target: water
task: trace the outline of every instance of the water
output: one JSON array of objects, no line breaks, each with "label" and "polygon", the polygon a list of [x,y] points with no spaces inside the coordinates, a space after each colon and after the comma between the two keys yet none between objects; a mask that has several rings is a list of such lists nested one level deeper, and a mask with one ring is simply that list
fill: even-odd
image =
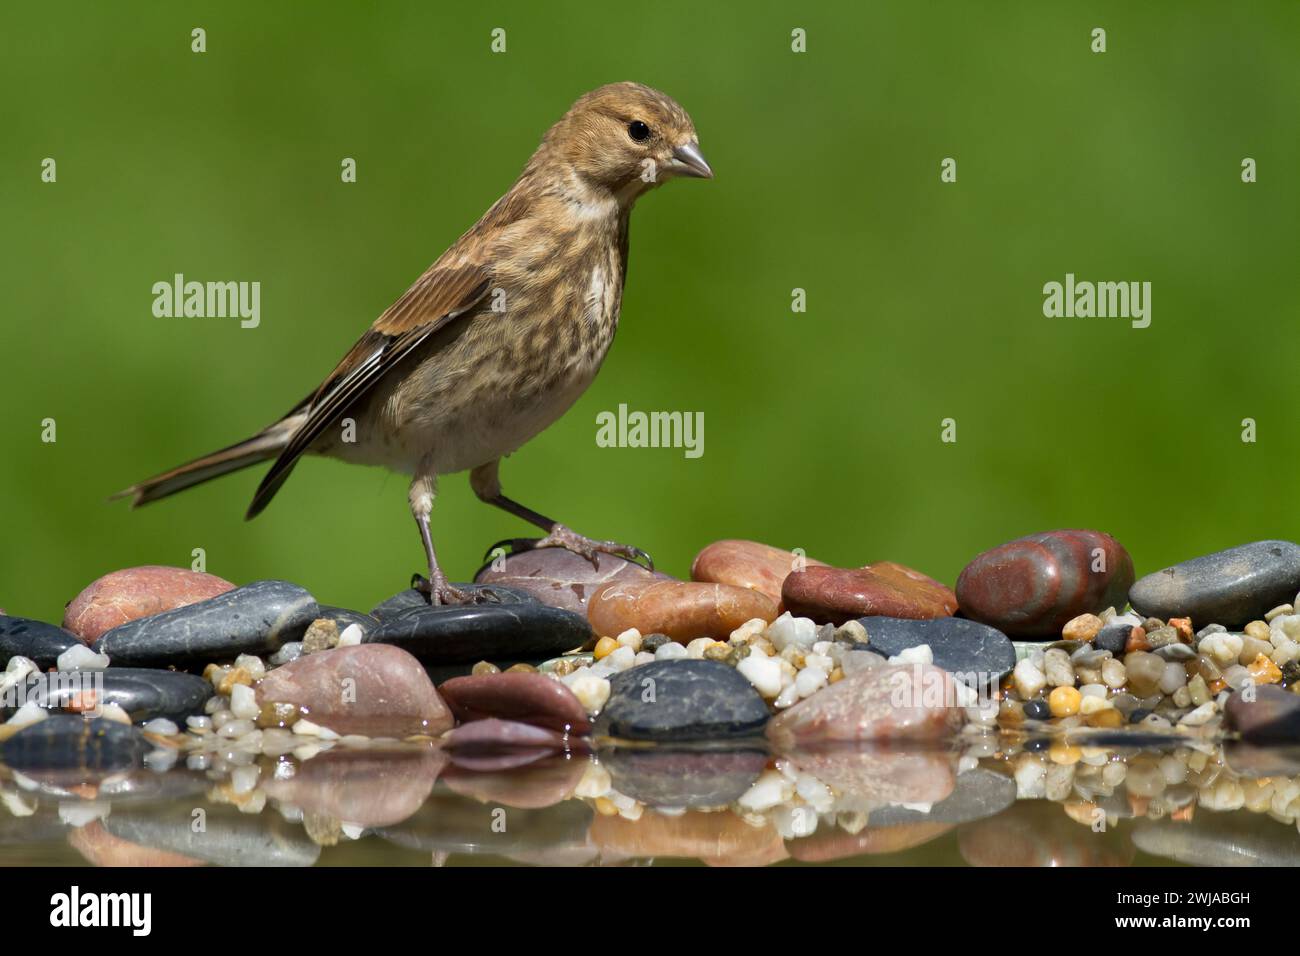
[{"label": "water", "polygon": [[383,750],[334,748],[304,760],[232,753],[215,757],[206,769],[139,770],[100,777],[80,771],[0,771],[0,865],[392,865],[845,865],[1062,866],[1300,864],[1300,765],[1290,753],[1215,742],[1104,748],[989,734],[963,736],[958,745],[924,750],[857,748],[776,757],[761,750],[614,748],[541,757],[519,753],[454,757],[425,745]]}]

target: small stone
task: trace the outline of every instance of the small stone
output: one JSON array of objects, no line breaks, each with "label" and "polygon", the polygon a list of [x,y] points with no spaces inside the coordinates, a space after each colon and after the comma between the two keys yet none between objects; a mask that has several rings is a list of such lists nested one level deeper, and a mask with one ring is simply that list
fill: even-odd
[{"label": "small stone", "polygon": [[618,648],[618,643],[614,638],[608,637],[602,637],[596,644],[593,655],[596,660],[601,660]]},{"label": "small stone", "polygon": [[103,670],[109,666],[110,661],[107,655],[96,653],[84,645],[79,644],[70,648],[58,656],[56,663],[56,669],[60,671]]},{"label": "small stone", "polygon": [[596,723],[595,733],[600,736],[631,740],[682,741],[750,737],[760,734],[769,717],[769,712],[761,697],[737,670],[719,662],[704,660],[658,661],[616,675],[610,681],[610,696]]},{"label": "small stone", "polygon": [[1292,597],[1300,586],[1300,546],[1287,541],[1270,540],[1251,543],[1189,560],[1146,576],[1134,584],[1129,593],[1130,604],[1143,613],[1164,617],[1182,613],[1194,620],[1218,623],[1229,628],[1239,628]]},{"label": "small stone", "polygon": [[611,682],[606,678],[590,673],[589,668],[575,672],[563,680],[589,715],[599,713],[609,698],[611,691]]},{"label": "small stone", "polygon": [[1049,696],[1048,702],[1053,717],[1067,717],[1079,712],[1082,696],[1076,688],[1070,687],[1056,687]]},{"label": "small stone", "polygon": [[292,704],[311,717],[312,722],[341,734],[405,737],[416,733],[435,736],[452,727],[453,718],[417,660],[399,648],[381,644],[364,644],[318,652],[271,671],[256,688],[259,705],[269,703]]},{"label": "small stone", "polygon": [[1109,651],[1113,654],[1118,655],[1124,652],[1133,625],[1121,620],[1106,625],[1093,639],[1094,648]]},{"label": "small stone", "polygon": [[92,644],[104,633],[125,623],[201,602],[234,589],[234,585],[216,576],[187,569],[159,566],[142,566],[111,572],[88,585],[67,605],[62,625],[86,644]]},{"label": "small stone", "polygon": [[857,569],[844,569],[828,567],[811,567],[786,577],[782,596],[786,607],[794,614],[834,624],[869,616],[915,619],[928,619],[951,616],[957,609],[957,599],[950,589],[920,572],[893,562],[880,562]]},{"label": "small stone", "polygon": [[751,654],[736,665],[737,671],[748,680],[763,697],[769,700],[774,699],[782,690],[782,671],[777,659]]},{"label": "small stone", "polygon": [[464,722],[495,718],[543,727],[562,733],[585,734],[590,731],[591,725],[585,708],[569,687],[560,682],[539,674],[514,673],[459,677],[444,682],[438,690],[457,719]]},{"label": "small stone", "polygon": [[682,644],[700,637],[725,639],[737,628],[754,617],[773,622],[778,615],[776,602],[760,592],[726,585],[668,581],[609,584],[592,596],[587,610],[593,630],[602,634],[616,634],[634,626],[642,633],[663,633]]},{"label": "small stone", "polygon": [[1075,684],[1075,672],[1069,656],[1063,649],[1053,648],[1046,651],[1044,657],[1044,672],[1048,685],[1055,687],[1067,686],[1072,688]]},{"label": "small stone", "polygon": [[1140,698],[1148,697],[1158,692],[1160,680],[1164,677],[1166,662],[1156,655],[1141,651],[1136,651],[1125,656],[1124,663],[1132,692]]},{"label": "small stone", "polygon": [[1100,617],[1091,613],[1084,613],[1068,621],[1062,629],[1062,638],[1069,640],[1077,640],[1087,642],[1091,642],[1101,630],[1103,625]]},{"label": "small stone", "polygon": [[500,668],[493,664],[487,661],[480,661],[473,666],[471,673],[472,676],[481,676],[500,673]]},{"label": "small stone", "polygon": [[887,665],[852,675],[822,690],[774,718],[768,728],[768,738],[779,750],[836,742],[940,739],[959,729],[963,719],[962,707],[957,706],[958,690],[950,674],[930,665]]},{"label": "small stone", "polygon": [[1036,696],[1047,685],[1046,677],[1039,668],[1026,658],[1019,661],[1014,667],[1013,678],[1017,691],[1023,700],[1028,700]]},{"label": "small stone", "polygon": [[1047,701],[1039,697],[1024,703],[1024,714],[1026,718],[1038,720],[1044,720],[1048,719],[1052,716],[1050,707]]},{"label": "small stone", "polygon": [[169,665],[183,668],[203,666],[215,660],[230,660],[241,653],[271,653],[287,640],[297,639],[318,615],[317,603],[306,590],[284,581],[258,581],[184,607],[129,622],[107,631],[94,643],[95,651],[108,654],[115,666]]},{"label": "small stone", "polygon": [[1065,530],[1036,534],[1021,538],[979,555],[963,570],[957,582],[956,595],[963,614],[1014,636],[1043,637],[1059,634],[1066,624],[1080,615],[1123,604],[1124,596],[1133,581],[1133,563],[1126,550],[1112,537],[1097,531]]},{"label": "small stone", "polygon": [[756,542],[740,540],[722,540],[709,545],[697,554],[691,566],[691,579],[697,582],[722,584],[759,591],[779,603],[782,599],[782,585],[789,575],[808,568],[824,567],[823,562]]},{"label": "small stone", "polygon": [[329,649],[338,645],[340,632],[337,624],[334,620],[327,618],[318,618],[311,623],[302,638],[302,648],[303,654],[310,654]]}]

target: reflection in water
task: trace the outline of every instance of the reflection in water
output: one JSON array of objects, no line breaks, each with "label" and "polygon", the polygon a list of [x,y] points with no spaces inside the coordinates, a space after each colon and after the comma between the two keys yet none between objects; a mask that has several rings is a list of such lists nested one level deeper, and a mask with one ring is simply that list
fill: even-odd
[{"label": "reflection in water", "polygon": [[993,734],[965,734],[962,748],[906,751],[863,747],[772,755],[758,745],[732,750],[610,747],[541,756],[441,750],[426,743],[359,747],[327,742],[308,758],[230,753],[213,755],[205,767],[45,773],[0,769],[0,863],[87,861],[95,865],[313,865],[347,849],[349,863],[510,862],[534,865],[610,865],[687,860],[720,867],[853,862],[968,864],[974,866],[1126,866],[1138,861],[1209,865],[1300,864],[1300,765],[1294,752],[1188,739],[1139,748],[1091,746]]}]

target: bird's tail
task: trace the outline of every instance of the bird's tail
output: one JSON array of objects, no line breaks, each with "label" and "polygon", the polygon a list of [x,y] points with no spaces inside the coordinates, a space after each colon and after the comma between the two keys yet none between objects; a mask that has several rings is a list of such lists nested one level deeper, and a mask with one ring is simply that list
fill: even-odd
[{"label": "bird's tail", "polygon": [[111,496],[110,500],[131,496],[133,508],[152,502],[207,481],[261,462],[276,458],[292,436],[293,429],[280,422],[253,437],[211,453],[142,481]]}]

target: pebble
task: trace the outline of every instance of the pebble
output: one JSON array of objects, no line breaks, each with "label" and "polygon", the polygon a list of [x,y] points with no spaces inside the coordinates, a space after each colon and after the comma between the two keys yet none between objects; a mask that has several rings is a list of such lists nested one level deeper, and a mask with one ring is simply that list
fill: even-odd
[{"label": "pebble", "polygon": [[475,575],[475,583],[507,587],[526,594],[546,605],[586,615],[589,597],[602,588],[613,583],[671,580],[667,575],[649,571],[640,565],[606,553],[597,553],[595,563],[563,548],[543,548],[507,556],[499,562],[499,569],[494,570],[490,562]]},{"label": "pebble", "polygon": [[1055,717],[1069,717],[1079,712],[1082,696],[1080,692],[1072,686],[1058,686],[1049,695],[1048,702],[1051,713]]},{"label": "pebble", "polygon": [[655,661],[611,677],[609,698],[596,721],[595,733],[599,736],[630,740],[644,740],[674,742],[755,737],[761,733],[769,718],[767,705],[746,679],[733,668],[720,662],[705,660]]},{"label": "pebble", "polygon": [[880,617],[862,618],[858,623],[865,629],[868,648],[886,657],[894,657],[909,649],[928,646],[933,663],[969,685],[995,680],[1012,671],[1016,664],[1016,651],[1009,638],[992,627],[961,618],[943,617],[931,620],[915,620]]},{"label": "pebble", "polygon": [[856,569],[844,569],[821,566],[808,568],[785,579],[782,595],[785,607],[797,615],[810,618],[819,623],[843,624],[848,621],[868,616],[881,616],[893,618],[928,619],[951,616],[957,609],[957,600],[951,589],[920,572],[887,560]]},{"label": "pebble", "polygon": [[759,591],[780,604],[782,600],[782,586],[788,576],[802,569],[824,567],[823,562],[757,542],[741,540],[722,540],[709,545],[696,554],[691,566],[690,579],[697,582],[722,584]]},{"label": "pebble", "polygon": [[458,720],[463,722],[497,718],[547,728],[556,732],[582,735],[590,732],[591,726],[587,711],[569,687],[558,681],[540,674],[516,673],[456,677],[439,686],[440,694]]},{"label": "pebble", "polygon": [[0,615],[0,664],[4,664],[12,658],[18,656],[30,659],[42,670],[55,666],[59,656],[74,646],[84,646],[78,637],[65,629],[43,622],[20,617]]},{"label": "pebble", "polygon": [[316,601],[306,590],[284,581],[268,580],[254,582],[200,602],[123,624],[104,633],[94,644],[95,651],[109,655],[115,666],[174,666],[180,668],[202,667],[213,661],[232,659],[240,653],[273,653],[284,641],[299,639],[311,622],[319,616]]},{"label": "pebble", "polygon": [[1058,635],[1066,624],[1080,615],[1122,605],[1133,578],[1133,563],[1127,552],[1112,536],[1089,530],[1059,530],[1027,536],[980,554],[967,565],[957,580],[956,595],[962,611],[967,617],[991,625],[1009,635],[1019,637],[1046,637]]},{"label": "pebble", "polygon": [[1189,560],[1146,576],[1135,583],[1129,593],[1129,601],[1139,612],[1162,618],[1182,614],[1194,621],[1214,622],[1228,628],[1240,628],[1294,597],[1300,588],[1300,546],[1287,541],[1270,540],[1251,543]]},{"label": "pebble", "polygon": [[125,623],[201,602],[234,589],[235,585],[217,576],[187,569],[161,566],[141,566],[114,571],[94,581],[68,603],[62,625],[86,644],[91,644],[108,631]]},{"label": "pebble", "polygon": [[339,734],[403,737],[414,734],[438,735],[453,726],[453,718],[417,659],[401,649],[384,644],[365,644],[321,651],[270,671],[256,689],[258,707],[274,703],[296,705],[313,723]]},{"label": "pebble", "polygon": [[951,675],[931,664],[884,665],[850,675],[801,702],[774,718],[768,728],[767,737],[780,750],[831,742],[907,740],[936,740],[958,730],[963,720],[963,709],[957,705],[958,691]]},{"label": "pebble", "polygon": [[591,597],[587,615],[595,632],[603,636],[615,635],[635,626],[641,633],[662,633],[683,644],[703,636],[724,639],[750,619],[757,618],[770,622],[778,617],[777,603],[762,592],[728,585],[669,581],[623,582],[605,586]]},{"label": "pebble", "polygon": [[57,670],[69,672],[83,670],[89,671],[106,669],[109,665],[110,661],[107,655],[96,653],[85,645],[79,644],[70,648],[58,656],[55,666]]},{"label": "pebble", "polygon": [[267,815],[242,812],[234,806],[213,805],[205,808],[203,828],[195,830],[192,802],[182,801],[170,805],[114,808],[113,812],[101,821],[102,826],[113,836],[137,845],[220,866],[311,866],[318,860],[320,849],[301,828],[279,825]]},{"label": "pebble", "polygon": [[1017,691],[1023,700],[1030,700],[1046,687],[1047,680],[1041,669],[1033,663],[1031,659],[1025,658],[1016,663],[1013,672],[1013,678]]},{"label": "pebble", "polygon": [[1040,698],[1036,698],[1025,702],[1024,707],[1024,713],[1027,718],[1038,720],[1044,720],[1049,719],[1052,715],[1051,709],[1047,701]]},{"label": "pebble", "polygon": [[90,674],[74,672],[38,673],[26,678],[22,696],[27,700],[38,699],[55,707],[80,710],[91,709],[97,704],[119,706],[135,721],[145,721],[158,717],[181,718],[199,711],[214,693],[210,683],[195,675],[163,670],[115,667]]},{"label": "pebble", "polygon": [[442,667],[454,672],[451,676],[468,673],[476,662],[487,659],[503,668],[516,663],[540,662],[584,645],[592,636],[592,629],[580,614],[536,603],[486,604],[415,608],[384,620],[379,629],[365,635],[363,646],[383,644],[401,647],[430,669]]}]

